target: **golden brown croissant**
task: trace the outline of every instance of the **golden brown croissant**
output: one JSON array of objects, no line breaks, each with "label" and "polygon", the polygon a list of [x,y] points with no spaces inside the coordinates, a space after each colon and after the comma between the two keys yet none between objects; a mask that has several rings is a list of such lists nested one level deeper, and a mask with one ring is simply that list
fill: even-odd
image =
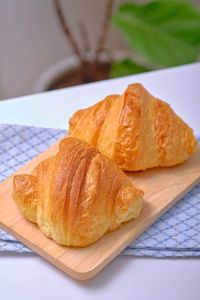
[{"label": "golden brown croissant", "polygon": [[37,223],[42,232],[53,239],[60,244],[70,246],[85,246],[94,242],[104,235],[108,231],[114,230],[119,227],[121,223],[125,222],[137,217],[140,212],[142,204],[143,192],[135,187],[128,178],[117,166],[113,161],[103,155],[94,147],[83,141],[73,138],[66,138],[60,142],[59,148],[59,152],[55,155],[41,162],[33,171],[31,175],[15,175],[13,182],[13,197],[16,204],[21,213],[28,219],[33,222]]},{"label": "golden brown croissant", "polygon": [[143,170],[154,167],[167,167],[179,164],[187,160],[194,151],[197,142],[190,127],[179,117],[174,112],[168,104],[154,97],[140,84],[130,84],[122,96],[118,95],[113,95],[109,96],[104,100],[89,108],[77,111],[71,118],[69,122],[69,136],[81,139],[97,147],[100,152],[112,159],[116,162],[118,166],[124,170],[132,171]]}]

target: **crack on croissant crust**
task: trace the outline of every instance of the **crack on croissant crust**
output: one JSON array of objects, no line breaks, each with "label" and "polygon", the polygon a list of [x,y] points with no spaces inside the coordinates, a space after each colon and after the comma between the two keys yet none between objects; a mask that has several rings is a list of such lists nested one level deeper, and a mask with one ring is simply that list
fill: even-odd
[{"label": "crack on croissant crust", "polygon": [[131,182],[128,178],[117,166],[113,161],[99,153],[99,151],[85,142],[77,139],[69,137],[61,141],[59,148],[59,152],[55,155],[43,161],[33,170],[31,174],[18,175],[13,178],[13,198],[20,212],[29,220],[36,223],[44,234],[53,239],[60,244],[70,246],[86,246],[96,241],[108,231],[116,229],[124,222],[137,217],[140,212],[142,204],[143,192],[133,186]]},{"label": "crack on croissant crust", "polygon": [[78,111],[70,118],[69,125],[69,136],[78,138],[87,142],[97,147],[100,152],[114,160],[121,169],[129,171],[137,171],[155,167],[170,167],[182,163],[188,159],[194,152],[197,142],[193,134],[193,130],[173,111],[169,104],[153,96],[140,84],[130,84],[123,95],[112,95],[107,97],[102,101],[89,108]]}]

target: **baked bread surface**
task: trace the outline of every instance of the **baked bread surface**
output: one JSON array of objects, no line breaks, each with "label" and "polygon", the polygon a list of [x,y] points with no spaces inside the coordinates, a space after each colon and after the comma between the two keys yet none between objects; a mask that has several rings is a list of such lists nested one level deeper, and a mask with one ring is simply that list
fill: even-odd
[{"label": "baked bread surface", "polygon": [[131,220],[139,215],[142,205],[143,192],[135,187],[128,178],[117,166],[115,162],[104,156],[94,147],[83,141],[71,137],[61,140],[59,147],[59,152],[55,155],[41,162],[30,174],[16,175],[13,180],[13,198],[20,212],[29,220],[37,224],[43,233],[60,244],[70,246],[86,246],[94,242],[104,235],[108,231],[112,231],[119,227],[121,223]]},{"label": "baked bread surface", "polygon": [[136,171],[156,167],[170,167],[182,163],[188,159],[194,152],[197,142],[193,134],[193,130],[173,111],[169,104],[153,96],[139,83],[129,85],[123,95],[112,95],[105,98],[104,100],[89,108],[77,111],[70,119],[69,124],[69,136],[78,138],[83,140],[98,148],[100,152],[114,160],[121,169],[129,171]]}]

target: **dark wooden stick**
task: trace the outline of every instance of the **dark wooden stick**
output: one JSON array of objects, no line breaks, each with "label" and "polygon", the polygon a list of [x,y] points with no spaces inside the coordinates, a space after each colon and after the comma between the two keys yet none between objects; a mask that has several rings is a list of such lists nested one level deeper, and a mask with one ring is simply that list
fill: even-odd
[{"label": "dark wooden stick", "polygon": [[103,24],[102,29],[97,46],[95,58],[95,62],[97,63],[99,56],[100,52],[104,49],[104,45],[106,38],[107,33],[109,28],[109,19],[113,8],[114,0],[108,0],[107,6],[106,9],[105,18]]},{"label": "dark wooden stick", "polygon": [[62,28],[67,37],[70,42],[74,52],[80,59],[81,62],[85,61],[84,60],[84,59],[75,40],[70,30],[64,17],[60,3],[60,1],[58,0],[54,0],[54,4],[56,9],[57,15]]}]

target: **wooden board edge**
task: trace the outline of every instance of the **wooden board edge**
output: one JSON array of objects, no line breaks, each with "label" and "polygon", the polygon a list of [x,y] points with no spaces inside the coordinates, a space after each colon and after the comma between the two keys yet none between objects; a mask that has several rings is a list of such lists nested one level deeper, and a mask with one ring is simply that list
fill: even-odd
[{"label": "wooden board edge", "polygon": [[148,222],[147,222],[145,227],[144,227],[139,231],[135,235],[128,238],[126,242],[115,250],[112,254],[105,258],[100,264],[96,264],[92,270],[89,270],[93,272],[92,277],[94,276],[105,267],[111,261],[125,249],[131,243],[141,234],[152,225],[165,213],[176,204],[190,191],[199,183],[200,183],[200,175],[199,177],[188,186],[187,186],[185,190],[176,197],[175,196],[174,201],[172,201],[159,212],[154,219],[152,219]]},{"label": "wooden board edge", "polygon": [[176,197],[156,215],[154,219],[152,219],[148,222],[146,224],[143,228],[134,235],[128,238],[126,242],[125,242],[102,260],[98,264],[98,261],[91,269],[84,271],[79,271],[71,268],[66,265],[53,257],[30,241],[25,239],[19,234],[12,230],[13,229],[0,222],[0,227],[28,247],[34,251],[46,260],[64,272],[72,277],[77,280],[86,280],[90,279],[99,273],[103,268],[107,266],[110,261],[111,261],[118,255],[132,242],[141,234],[154,223],[167,211],[187,194],[191,190],[200,182],[200,175],[198,178],[185,188],[185,190]]},{"label": "wooden board edge", "polygon": [[30,241],[26,240],[19,234],[14,231],[9,227],[4,224],[0,221],[0,225],[1,229],[2,229],[11,235],[19,241],[39,255],[46,260],[61,270],[65,273],[78,280],[83,280],[85,279],[83,275],[82,277],[82,273],[77,272],[67,266],[59,261],[60,260],[53,257],[47,253],[37,246],[36,246]]}]

